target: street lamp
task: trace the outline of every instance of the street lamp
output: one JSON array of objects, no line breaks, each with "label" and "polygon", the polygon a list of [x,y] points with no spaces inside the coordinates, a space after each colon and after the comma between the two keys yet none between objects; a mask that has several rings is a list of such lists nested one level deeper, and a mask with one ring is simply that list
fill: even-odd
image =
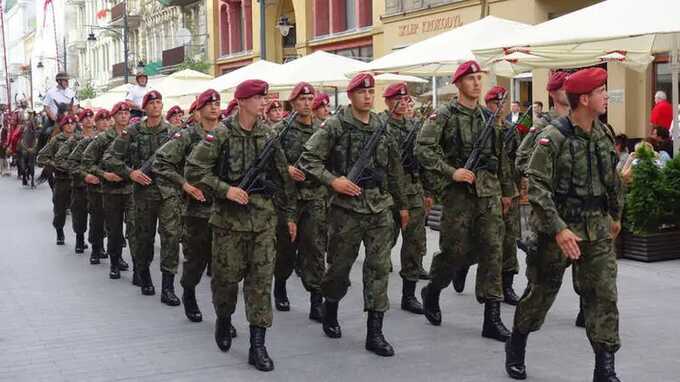
[{"label": "street lamp", "polygon": [[95,35],[92,31],[92,29],[99,29],[104,30],[115,33],[118,37],[123,39],[124,51],[124,79],[125,83],[128,83],[129,77],[128,59],[129,53],[129,36],[128,19],[127,0],[124,0],[125,8],[123,12],[123,26],[119,27],[122,31],[116,29],[112,27],[106,27],[95,25],[82,25],[85,27],[89,27],[91,30],[87,38],[87,42],[92,45],[97,41],[97,37]]}]

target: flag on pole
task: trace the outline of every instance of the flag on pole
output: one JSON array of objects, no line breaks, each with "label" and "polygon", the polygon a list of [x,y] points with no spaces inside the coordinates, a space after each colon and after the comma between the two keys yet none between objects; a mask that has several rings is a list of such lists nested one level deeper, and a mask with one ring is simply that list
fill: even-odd
[{"label": "flag on pole", "polygon": [[47,10],[48,5],[52,4],[52,1],[54,0],[44,0],[43,11],[43,28],[45,27]]}]

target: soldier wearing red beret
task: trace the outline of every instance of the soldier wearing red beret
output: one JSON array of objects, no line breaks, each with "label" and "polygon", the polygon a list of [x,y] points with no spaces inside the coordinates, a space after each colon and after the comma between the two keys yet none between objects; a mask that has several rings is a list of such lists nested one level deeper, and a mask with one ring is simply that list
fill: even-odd
[{"label": "soldier wearing red beret", "polygon": [[[262,372],[273,370],[274,364],[267,351],[265,344],[266,329],[272,325],[271,286],[274,269],[276,234],[276,210],[273,204],[271,184],[277,184],[282,188],[276,195],[277,202],[286,213],[289,238],[294,242],[297,234],[295,186],[286,169],[288,165],[280,143],[271,129],[258,119],[263,111],[268,90],[268,83],[258,80],[247,80],[238,85],[235,91],[235,97],[238,101],[238,112],[228,120],[226,126],[218,128],[208,134],[195,146],[186,162],[185,179],[192,184],[209,189],[215,198],[210,214],[212,233],[213,278],[211,284],[213,303],[217,317],[215,328],[215,339],[220,351],[229,351],[232,343],[231,326],[231,317],[236,307],[239,282],[243,280],[246,314],[250,327],[249,363]],[[244,178],[268,142],[271,142],[271,155],[258,171],[252,183]]]},{"label": "soldier wearing red beret", "polygon": [[[323,123],[322,128],[316,131],[305,145],[300,161],[301,169],[333,190],[328,218],[329,241],[328,256],[332,261],[321,283],[321,290],[325,299],[323,325],[324,333],[331,338],[340,338],[342,334],[337,315],[340,300],[346,295],[350,270],[358,255],[359,248],[362,242],[367,251],[364,266],[364,311],[368,311],[366,349],[381,356],[394,356],[394,350],[382,333],[384,313],[389,307],[387,292],[390,267],[390,250],[392,243],[393,207],[400,211],[400,224],[403,229],[410,220],[403,187],[404,176],[397,143],[390,134],[375,135],[376,145],[365,149],[366,142],[374,135],[385,131],[383,121],[372,111],[375,95],[373,75],[361,73],[353,77],[347,88],[351,104]],[[359,174],[352,170],[364,149],[372,158],[370,165]]]},{"label": "soldier wearing red beret", "polygon": [[169,124],[175,128],[182,128],[182,118],[185,112],[177,104],[168,110],[166,114],[166,120]]},{"label": "soldier wearing red beret", "polygon": [[[492,137],[479,147],[483,152],[481,161],[477,168],[467,168],[466,165],[478,138],[486,128],[484,111],[480,105],[483,71],[477,61],[469,61],[460,65],[452,76],[453,83],[459,89],[459,98],[451,103],[440,106],[425,123],[417,139],[416,155],[428,179],[427,185],[433,193],[443,191],[443,205],[440,238],[441,251],[434,256],[431,271],[432,281],[421,291],[425,316],[434,325],[441,325],[442,316],[439,304],[440,291],[452,282],[464,280],[466,268],[478,261],[478,271],[485,276],[476,278],[476,299],[484,305],[484,314],[482,336],[504,342],[511,335],[500,318],[500,303],[503,299],[502,276],[503,256],[501,234],[503,227],[503,215],[510,207],[514,190],[511,178],[505,175],[509,164],[500,129],[494,131]],[[456,290],[461,292],[464,285],[453,283]],[[470,221],[478,222],[471,226]]]},{"label": "soldier wearing red beret", "polygon": [[[297,194],[297,212],[296,221],[298,228],[298,241],[291,241],[288,234],[286,210],[277,207],[278,218],[277,231],[277,255],[274,276],[275,274],[274,295],[276,309],[280,311],[290,311],[290,304],[286,289],[286,282],[293,272],[296,263],[300,264],[300,274],[305,288],[310,294],[310,307],[309,318],[320,322],[322,318],[322,307],[321,282],[325,269],[325,256],[327,240],[327,187],[311,177],[307,178],[304,172],[297,167],[303,146],[320,127],[319,123],[314,121],[312,109],[315,91],[314,87],[305,82],[300,82],[292,90],[288,99],[296,116],[289,127],[281,138],[282,147],[288,163],[287,167],[289,175],[295,181]],[[274,132],[281,133],[285,127],[285,122],[281,122],[273,126]]]},{"label": "soldier wearing red beret", "polygon": [[[174,133],[174,128],[164,121],[162,95],[156,90],[146,93],[141,104],[147,117],[137,124],[126,129],[113,143],[108,149],[104,161],[105,165],[120,177],[132,181],[134,185],[134,224],[136,228],[133,249],[135,274],[143,295],[150,296],[156,294],[149,269],[154,256],[154,244],[157,227],[161,241],[160,262],[162,277],[161,302],[170,306],[177,306],[181,303],[174,290],[174,278],[178,268],[180,224],[179,212],[181,207],[180,199],[154,181],[151,167],[156,150],[171,138]],[[113,258],[114,265],[117,258]]]},{"label": "soldier wearing red beret", "polygon": [[227,107],[224,112],[224,114],[228,117],[232,115],[237,111],[238,111],[238,100],[236,99],[232,99],[229,103]]},{"label": "soldier wearing red beret", "polygon": [[312,106],[312,110],[314,111],[315,117],[319,122],[322,122],[329,118],[331,114],[330,104],[330,100],[329,95],[323,92],[318,92],[314,99]]},{"label": "soldier wearing red beret", "polygon": [[529,200],[533,208],[535,226],[539,233],[537,251],[527,256],[535,256],[535,260],[527,259],[529,280],[529,287],[517,306],[512,335],[506,346],[506,371],[513,379],[526,379],[525,353],[528,333],[539,330],[559,290],[564,271],[569,265],[573,266],[574,283],[583,303],[587,337],[595,354],[594,382],[615,382],[620,380],[616,377],[614,353],[620,348],[617,299],[616,260],[612,240],[619,234],[623,203],[621,182],[616,173],[616,159],[613,132],[598,119],[607,111],[608,96],[606,90],[607,72],[600,68],[589,68],[570,74],[563,84],[571,109],[570,115],[553,120],[540,134],[528,166],[529,188]]},{"label": "soldier wearing red beret", "polygon": [[264,114],[266,121],[269,126],[273,126],[275,124],[279,122],[283,119],[283,114],[284,110],[281,104],[278,100],[273,100],[267,104],[264,109]]},{"label": "soldier wearing red beret", "polygon": [[403,169],[406,176],[404,187],[407,197],[407,206],[410,218],[409,223],[406,227],[400,229],[400,218],[399,209],[393,207],[392,214],[395,220],[393,247],[400,233],[402,234],[401,261],[402,294],[401,303],[401,309],[417,314],[423,314],[423,307],[415,295],[416,284],[419,279],[428,277],[427,272],[423,269],[422,260],[426,252],[426,242],[425,219],[432,204],[432,198],[424,196],[418,165],[413,153],[415,140],[408,143],[410,134],[418,128],[415,122],[406,116],[408,105],[411,100],[406,83],[401,82],[388,85],[383,94],[388,109],[380,117],[387,122],[388,128],[387,132],[394,137],[399,147],[404,149],[400,152]]}]

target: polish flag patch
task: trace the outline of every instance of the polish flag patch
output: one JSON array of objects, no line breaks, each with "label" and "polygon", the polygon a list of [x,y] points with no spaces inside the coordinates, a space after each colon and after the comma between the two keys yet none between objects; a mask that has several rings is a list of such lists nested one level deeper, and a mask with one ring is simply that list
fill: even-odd
[{"label": "polish flag patch", "polygon": [[173,137],[174,139],[178,139],[182,137],[180,136],[182,136],[180,132],[178,132],[174,134]]},{"label": "polish flag patch", "polygon": [[542,145],[549,145],[551,143],[550,139],[546,138],[541,138],[538,143]]},{"label": "polish flag patch", "polygon": [[208,142],[212,142],[216,139],[215,138],[213,135],[209,134],[208,134],[205,136],[205,140]]}]

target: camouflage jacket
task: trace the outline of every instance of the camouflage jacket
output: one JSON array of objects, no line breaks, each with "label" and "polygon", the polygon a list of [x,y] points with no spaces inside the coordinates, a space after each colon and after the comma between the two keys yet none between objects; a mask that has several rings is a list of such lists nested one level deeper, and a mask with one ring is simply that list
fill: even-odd
[{"label": "camouflage jacket", "polygon": [[586,241],[592,241],[610,238],[610,227],[611,219],[620,221],[623,205],[623,194],[619,177],[616,171],[618,156],[614,147],[614,137],[607,127],[598,121],[594,123],[592,131],[588,134],[579,127],[573,125],[566,116],[555,120],[540,133],[527,170],[529,181],[529,200],[533,209],[532,223],[537,230],[552,236],[567,228]]},{"label": "camouflage jacket", "polygon": [[84,179],[79,173],[74,172],[69,159],[75,149],[84,138],[84,136],[79,133],[74,135],[62,145],[55,155],[55,160],[58,164],[59,169],[70,174],[72,178],[72,187],[76,187],[80,188],[86,186]]},{"label": "camouflage jacket", "polygon": [[519,132],[514,124],[504,120],[503,122],[502,133],[504,144],[508,159],[509,175],[511,178],[515,189],[513,195],[515,196],[519,196],[519,191],[521,187],[521,175],[517,169],[515,162],[519,147],[521,144],[522,140]]},{"label": "camouflage jacket", "polygon": [[[46,167],[51,167],[54,171],[55,178],[60,179],[70,179],[71,177],[65,166],[65,158],[63,155],[57,158],[57,154],[62,147],[69,141],[70,137],[68,137],[62,133],[60,133],[51,138],[46,146],[39,152],[36,158],[36,162],[39,166]],[[75,132],[72,136],[75,136]]]},{"label": "camouflage jacket", "polygon": [[[281,137],[281,145],[289,165],[297,166],[298,162],[303,150],[304,145],[314,133],[320,128],[320,124],[315,122],[311,125],[305,125],[297,121],[293,121],[291,126],[285,135]],[[301,200],[307,200],[326,199],[328,194],[328,188],[312,177],[306,177],[305,181],[301,182],[295,182],[297,193],[297,198]],[[273,129],[278,135],[284,127],[284,122],[280,122],[273,126]]]},{"label": "camouflage jacket", "polygon": [[[406,208],[415,208],[423,206],[423,198],[424,194],[421,179],[421,172],[415,158],[415,152],[412,152],[407,160],[412,160],[411,166],[402,166],[404,173],[404,182],[403,186],[406,203]],[[380,114],[380,118],[388,123],[388,133],[395,139],[399,152],[400,163],[403,163],[403,158],[401,156],[401,149],[410,131],[417,127],[414,121],[406,118],[398,120],[389,116],[387,111]]]},{"label": "camouflage jacket", "polygon": [[[172,137],[173,132],[171,126],[166,121],[161,121],[159,126],[151,128],[147,126],[147,120],[145,119],[138,124],[130,127],[123,131],[120,136],[116,138],[106,151],[103,160],[106,166],[113,172],[125,179],[130,180],[130,174],[135,170],[141,169],[149,159],[153,160],[152,157],[157,150]],[[159,200],[163,197],[158,187],[158,183],[154,181],[148,186],[143,186],[134,182],[133,183],[134,192],[144,192],[147,198]],[[149,170],[148,176],[153,174]]]},{"label": "camouflage jacket", "polygon": [[112,171],[106,165],[103,160],[104,154],[118,136],[118,133],[114,126],[107,130],[98,134],[90,144],[85,149],[82,155],[80,171],[89,174],[96,175],[101,180],[101,192],[115,194],[128,194],[132,192],[132,183],[125,178],[120,182],[109,182],[104,179],[103,173]]},{"label": "camouflage jacket", "polygon": [[[305,145],[300,161],[300,168],[323,184],[330,186],[331,182],[337,177],[347,175],[359,157],[362,150],[373,133],[382,123],[377,114],[371,112],[367,125],[353,117],[351,107],[345,107],[334,116],[325,121]],[[372,174],[365,185],[359,184],[362,189],[361,195],[354,197],[341,194],[332,194],[331,204],[360,213],[367,214],[378,213],[395,205],[399,209],[406,208],[405,193],[403,188],[404,180],[403,170],[400,162],[398,146],[393,136],[386,132],[381,138],[373,154],[368,168],[363,175]]]},{"label": "camouflage jacket", "polygon": [[[210,223],[218,227],[235,231],[258,232],[274,229],[277,217],[271,196],[265,193],[250,193],[248,204],[242,205],[227,199],[227,192],[231,186],[237,186],[269,138],[273,137],[274,132],[259,120],[250,132],[241,128],[237,114],[227,126],[219,127],[208,134],[195,147],[187,159],[185,166],[185,179],[195,186],[209,188],[213,193],[215,199],[210,218]],[[296,210],[295,201],[295,186],[287,171],[287,161],[281,147],[277,144],[266,175],[269,181],[283,188],[283,207],[290,222],[295,221]]]},{"label": "camouflage jacket", "polygon": [[[424,124],[417,139],[416,148],[416,156],[424,170],[426,178],[431,178],[423,185],[433,188],[432,193],[437,194],[446,189],[453,187],[463,187],[463,183],[457,184],[452,177],[455,170],[464,166],[474,147],[476,141],[485,127],[485,119],[482,108],[478,106],[474,109],[470,109],[458,103],[454,102],[439,107]],[[497,128],[496,133],[482,150],[482,167],[476,171],[476,181],[473,188],[477,197],[514,196],[515,190],[510,173],[509,160],[503,144],[501,128]]]},{"label": "camouflage jacket", "polygon": [[[159,148],[157,152],[153,163],[152,170],[157,176],[156,179],[160,191],[165,197],[176,196],[181,197],[183,193],[182,187],[187,182],[184,176],[185,162],[192,150],[199,142],[205,138],[206,133],[200,124],[192,124],[181,130],[175,133],[172,139]],[[202,203],[188,196],[185,196],[184,215],[208,219],[210,214],[213,199],[210,188],[202,187],[201,188],[207,201]]]},{"label": "camouflage jacket", "polygon": [[73,178],[74,187],[82,187],[87,186],[92,190],[101,192],[101,185],[90,185],[85,183],[84,178],[89,173],[83,170],[81,164],[82,164],[83,154],[88,145],[93,142],[96,137],[96,135],[88,137],[84,137],[78,142],[69,155],[67,159],[67,166]]},{"label": "camouflage jacket", "polygon": [[539,135],[543,128],[550,124],[551,121],[559,117],[559,116],[554,110],[547,113],[543,113],[534,123],[527,134],[523,139],[517,151],[515,161],[515,167],[518,173],[522,176],[526,176],[526,172],[528,168],[528,164],[536,144],[536,137]]}]

